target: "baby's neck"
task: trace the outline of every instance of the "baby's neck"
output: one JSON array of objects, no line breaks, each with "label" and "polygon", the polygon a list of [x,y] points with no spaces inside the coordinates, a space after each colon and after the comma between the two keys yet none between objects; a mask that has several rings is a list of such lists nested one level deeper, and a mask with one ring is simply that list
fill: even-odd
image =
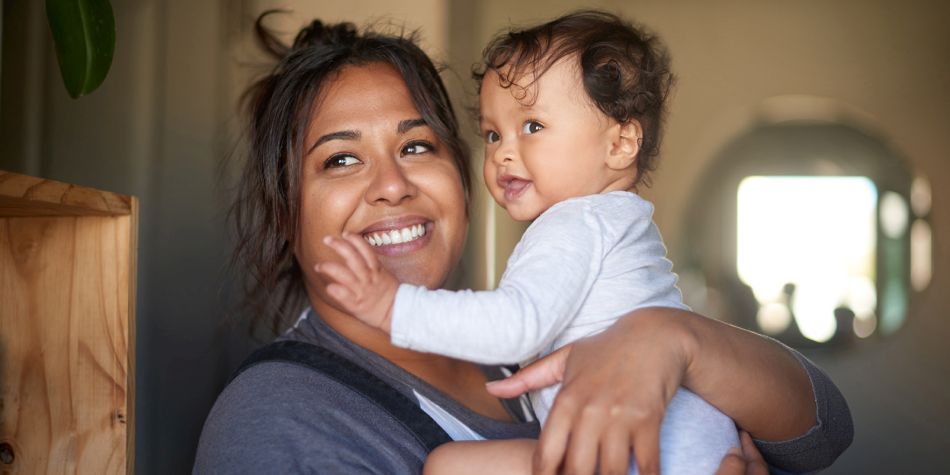
[{"label": "baby's neck", "polygon": [[625,174],[624,176],[620,176],[606,184],[600,192],[601,194],[608,193],[615,191],[625,191],[637,194],[636,177],[631,177]]}]

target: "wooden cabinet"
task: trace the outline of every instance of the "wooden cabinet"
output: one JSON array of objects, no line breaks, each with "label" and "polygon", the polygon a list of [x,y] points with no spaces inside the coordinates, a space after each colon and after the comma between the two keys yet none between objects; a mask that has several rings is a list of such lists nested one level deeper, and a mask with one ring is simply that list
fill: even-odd
[{"label": "wooden cabinet", "polygon": [[137,200],[133,197],[0,171],[0,473],[131,473],[133,465],[135,259],[137,230]]}]

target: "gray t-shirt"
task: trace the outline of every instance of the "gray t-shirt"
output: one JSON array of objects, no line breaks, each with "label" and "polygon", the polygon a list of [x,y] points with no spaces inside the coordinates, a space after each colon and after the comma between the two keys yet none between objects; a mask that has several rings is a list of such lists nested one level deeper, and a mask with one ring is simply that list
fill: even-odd
[{"label": "gray t-shirt", "polygon": [[[298,365],[280,362],[265,362],[249,368],[232,381],[219,396],[205,423],[197,451],[194,473],[338,473],[405,474],[420,473],[426,455],[425,450],[411,433],[383,409],[350,388],[320,373]],[[302,319],[281,338],[306,342],[323,347],[359,365],[411,399],[416,400],[415,392],[437,405],[467,427],[488,439],[537,438],[539,426],[522,412],[520,401],[506,401],[506,407],[517,422],[501,422],[477,414],[438,390],[376,354],[349,341],[310,312],[310,317]],[[852,429],[850,413],[841,394],[824,373],[797,352],[813,383],[818,410],[818,424],[801,437],[785,442],[756,442],[770,465],[790,472],[808,472],[827,467],[851,443]],[[489,378],[502,376],[489,367]]]}]

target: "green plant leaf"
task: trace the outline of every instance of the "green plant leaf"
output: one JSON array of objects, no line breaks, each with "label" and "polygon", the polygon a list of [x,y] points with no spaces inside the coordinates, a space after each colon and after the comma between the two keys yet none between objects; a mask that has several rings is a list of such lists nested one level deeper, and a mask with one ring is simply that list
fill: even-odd
[{"label": "green plant leaf", "polygon": [[71,97],[76,98],[94,91],[104,80],[111,66],[115,45],[115,24],[112,7],[109,0],[46,0],[47,16],[55,45],[57,56],[65,87]]}]

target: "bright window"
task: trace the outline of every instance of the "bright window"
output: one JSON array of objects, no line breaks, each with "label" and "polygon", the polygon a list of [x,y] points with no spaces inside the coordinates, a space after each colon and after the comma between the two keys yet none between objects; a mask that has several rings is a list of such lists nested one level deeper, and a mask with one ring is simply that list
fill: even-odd
[{"label": "bright window", "polygon": [[793,318],[803,336],[817,342],[827,342],[837,332],[835,311],[850,310],[854,316],[854,332],[861,337],[870,336],[876,326],[877,293],[875,283],[878,194],[874,183],[867,177],[845,176],[749,176],[740,182],[737,198],[737,271],[741,280],[751,287],[760,307],[757,317],[758,324],[766,333],[778,334],[787,328]]}]

